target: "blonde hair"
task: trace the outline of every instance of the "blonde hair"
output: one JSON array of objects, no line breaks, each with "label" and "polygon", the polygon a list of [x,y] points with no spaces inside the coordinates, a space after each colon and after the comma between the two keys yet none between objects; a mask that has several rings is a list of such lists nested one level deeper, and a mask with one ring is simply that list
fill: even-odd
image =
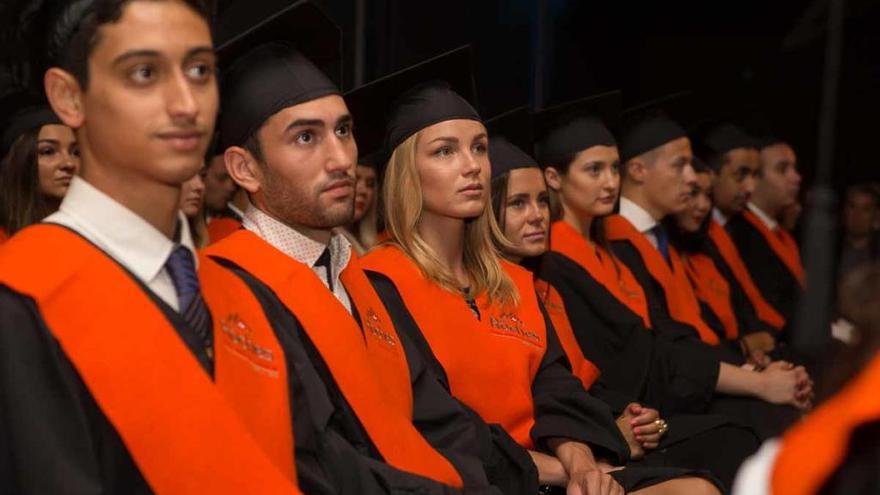
[{"label": "blonde hair", "polygon": [[[423,207],[423,195],[416,163],[417,144],[422,132],[418,132],[399,145],[390,158],[384,179],[382,195],[385,206],[386,224],[392,243],[396,244],[420,269],[429,280],[452,292],[459,292],[460,288],[454,276],[442,263],[434,250],[419,234],[418,229]],[[486,291],[490,302],[499,302],[503,305],[516,306],[520,300],[517,288],[501,266],[500,254],[495,245],[504,246],[508,244],[495,218],[488,194],[485,208],[479,216],[465,223],[463,263],[471,281],[471,293],[475,296]]]}]

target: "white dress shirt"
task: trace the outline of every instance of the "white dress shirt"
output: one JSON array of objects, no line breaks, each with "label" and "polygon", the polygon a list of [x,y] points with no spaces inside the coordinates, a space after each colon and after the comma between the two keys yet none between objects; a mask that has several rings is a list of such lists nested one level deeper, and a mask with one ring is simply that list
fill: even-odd
[{"label": "white dress shirt", "polygon": [[344,236],[337,234],[333,235],[328,246],[307,237],[297,231],[260,210],[251,204],[244,213],[242,225],[246,229],[253,232],[277,249],[299,262],[311,267],[329,290],[327,274],[324,266],[314,266],[322,254],[329,246],[331,260],[330,267],[330,278],[333,282],[333,294],[351,314],[351,301],[339,279],[341,273],[348,264],[351,257],[351,245]]},{"label": "white dress shirt", "polygon": [[724,227],[728,221],[728,217],[717,208],[712,208],[712,214],[713,218],[720,226]]},{"label": "white dress shirt", "polygon": [[[172,279],[164,265],[177,244],[141,217],[105,194],[80,177],[74,177],[58,211],[46,218],[43,222],[58,224],[72,229],[97,246],[127,269],[173,309],[178,312],[178,296]],[[192,251],[197,266],[198,260],[187,222],[183,214],[179,212],[180,244]]]},{"label": "white dress shirt", "polygon": [[625,197],[621,197],[620,202],[620,207],[619,211],[620,215],[626,219],[640,232],[644,235],[656,249],[657,243],[656,237],[651,230],[659,223],[650,214],[640,206]]},{"label": "white dress shirt", "polygon": [[775,219],[768,215],[766,213],[753,203],[749,202],[747,205],[748,209],[753,213],[772,231],[776,231],[778,228],[778,223]]}]

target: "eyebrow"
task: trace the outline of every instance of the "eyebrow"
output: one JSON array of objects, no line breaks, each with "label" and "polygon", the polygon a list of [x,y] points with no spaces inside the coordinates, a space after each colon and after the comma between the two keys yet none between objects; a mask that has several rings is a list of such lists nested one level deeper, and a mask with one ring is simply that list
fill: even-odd
[{"label": "eyebrow", "polygon": [[[142,49],[144,50],[135,50],[124,53],[116,57],[113,61],[112,65],[116,66],[132,58],[138,58],[159,57],[163,54],[156,50]],[[188,59],[201,54],[208,53],[214,56],[214,49],[209,46],[199,46],[188,50],[184,58]]]},{"label": "eyebrow", "polygon": [[38,139],[37,143],[47,143],[59,145],[60,141],[56,139],[49,139],[46,138],[42,139]]}]

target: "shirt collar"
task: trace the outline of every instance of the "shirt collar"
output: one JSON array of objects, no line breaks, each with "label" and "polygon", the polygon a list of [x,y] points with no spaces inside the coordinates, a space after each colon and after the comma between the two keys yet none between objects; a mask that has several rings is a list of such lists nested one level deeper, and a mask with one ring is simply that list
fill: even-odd
[{"label": "shirt collar", "polygon": [[755,214],[770,230],[776,230],[778,227],[778,222],[770,216],[768,215],[756,205],[750,201],[747,206],[751,212]]},{"label": "shirt collar", "polygon": [[620,204],[619,214],[628,220],[640,233],[646,233],[656,226],[658,222],[644,209],[632,201],[625,197],[621,197]]},{"label": "shirt collar", "polygon": [[728,218],[717,208],[713,208],[712,213],[713,218],[720,226],[724,227],[728,221]]},{"label": "shirt collar", "polygon": [[[74,177],[60,206],[58,213],[73,220],[77,231],[123,265],[139,279],[145,281],[153,280],[162,270],[176,243],[170,239],[140,216],[114,200],[82,178]],[[182,213],[178,211],[179,243],[192,252],[197,264],[198,260],[187,221]],[[45,219],[46,222],[53,222],[53,215]]]},{"label": "shirt collar", "polygon": [[277,249],[283,252],[295,260],[312,268],[324,250],[329,248],[334,275],[339,274],[348,264],[351,253],[351,245],[342,235],[334,234],[331,238],[329,246],[323,244],[307,237],[288,225],[267,214],[253,205],[249,205],[244,213],[242,225],[246,229],[253,232]]},{"label": "shirt collar", "polygon": [[233,213],[239,217],[237,218],[244,218],[244,212],[236,206],[231,201],[227,203],[227,208]]}]

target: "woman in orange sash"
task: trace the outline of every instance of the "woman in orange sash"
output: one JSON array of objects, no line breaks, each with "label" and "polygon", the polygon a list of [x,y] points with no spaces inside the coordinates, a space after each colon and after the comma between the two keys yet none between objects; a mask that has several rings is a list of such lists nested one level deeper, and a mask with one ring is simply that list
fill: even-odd
[{"label": "woman in orange sash", "polygon": [[[589,335],[575,335],[567,316],[565,304],[555,289],[545,282],[537,280],[538,292],[548,312],[574,372],[586,388],[611,405],[619,426],[636,454],[645,456],[645,463],[661,463],[707,469],[717,476],[725,486],[730,486],[740,462],[758,447],[754,434],[741,427],[733,425],[726,417],[703,415],[675,415],[661,419],[658,411],[640,403],[640,396],[625,389],[611,390],[612,382],[601,378],[601,371],[583,356],[580,342],[587,348],[592,348]],[[492,138],[490,146],[493,168],[493,204],[497,219],[511,245],[498,247],[510,259],[538,272],[550,237],[549,193],[541,170],[531,157],[501,138]],[[723,453],[713,452],[712,445],[723,444],[727,447]],[[670,437],[665,435],[667,421],[674,433]],[[633,368],[634,363],[623,363]]]},{"label": "woman in orange sash", "polygon": [[492,240],[502,238],[488,202],[489,174],[487,130],[470,104],[444,84],[432,83],[408,91],[398,100],[388,126],[388,144],[393,151],[385,177],[384,192],[391,241],[362,260],[389,311],[410,314],[419,332],[413,336],[430,360],[436,362],[451,393],[491,423],[500,423],[520,445],[530,450],[543,483],[567,488],[570,494],[619,494],[624,488],[642,493],[671,493],[671,489],[689,493],[715,493],[717,489],[701,478],[672,479],[690,472],[665,468],[615,469],[610,466],[626,464],[630,452],[607,407],[587,394],[565,365],[564,353],[536,296],[530,273],[498,258]]}]

